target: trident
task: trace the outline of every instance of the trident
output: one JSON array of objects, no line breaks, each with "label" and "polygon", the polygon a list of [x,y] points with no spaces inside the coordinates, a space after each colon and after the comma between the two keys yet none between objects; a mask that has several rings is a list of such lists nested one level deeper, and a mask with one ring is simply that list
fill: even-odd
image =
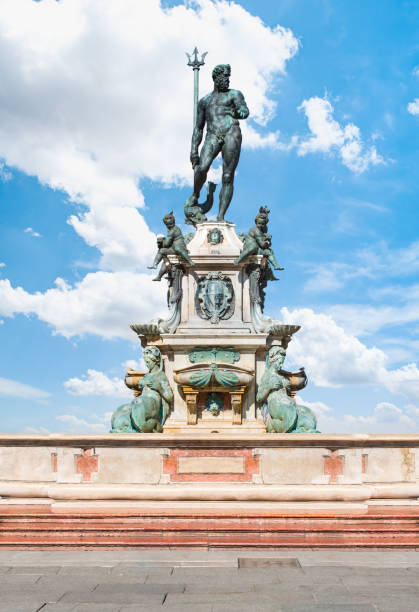
[{"label": "trident", "polygon": [[198,50],[196,46],[192,53],[194,57],[192,61],[191,55],[187,53],[188,61],[187,65],[192,67],[194,72],[194,108],[193,125],[195,128],[197,113],[198,98],[199,88],[199,73],[200,67],[204,65],[204,60],[207,52],[202,53],[200,61],[198,58]]}]

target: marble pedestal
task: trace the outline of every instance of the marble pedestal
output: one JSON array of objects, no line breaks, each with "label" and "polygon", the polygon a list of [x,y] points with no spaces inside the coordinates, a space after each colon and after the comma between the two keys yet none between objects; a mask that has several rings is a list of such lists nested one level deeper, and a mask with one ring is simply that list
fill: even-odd
[{"label": "marble pedestal", "polygon": [[[175,254],[168,255],[168,260],[173,269],[182,275],[180,292],[170,315],[170,326],[160,320],[149,325],[132,325],[143,345],[150,344],[158,346],[163,357],[165,373],[169,380],[174,394],[173,406],[164,425],[164,432],[171,433],[201,432],[264,433],[265,427],[261,412],[256,403],[256,389],[263,372],[267,350],[274,344],[286,345],[298,326],[282,326],[273,333],[258,330],[255,326],[255,316],[252,310],[249,264],[261,265],[263,256],[254,256],[239,264],[235,263],[243,247],[243,243],[236,234],[234,223],[209,221],[198,225],[196,233],[187,246],[194,266],[188,266]],[[209,383],[203,386],[191,385],[191,375],[207,371],[210,366],[227,373],[236,383],[221,384],[213,377]],[[211,300],[217,300],[205,286],[211,282],[229,291],[227,308],[220,308],[220,316],[211,315]],[[217,393],[223,398],[224,408],[216,417],[206,409],[207,393]],[[214,356],[203,357],[200,361],[192,361],[191,354],[200,349],[210,351],[214,348]],[[230,351],[234,356],[228,362],[218,359],[216,351]],[[262,318],[258,315],[258,324]]]}]

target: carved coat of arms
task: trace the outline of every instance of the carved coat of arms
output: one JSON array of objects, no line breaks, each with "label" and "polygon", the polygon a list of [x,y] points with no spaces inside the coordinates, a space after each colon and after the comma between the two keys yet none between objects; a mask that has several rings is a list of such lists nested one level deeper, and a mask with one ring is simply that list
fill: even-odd
[{"label": "carved coat of arms", "polygon": [[221,231],[217,228],[213,228],[208,231],[207,236],[207,240],[209,244],[214,245],[221,244],[223,241],[223,235]]},{"label": "carved coat of arms", "polygon": [[204,319],[209,319],[212,324],[216,324],[222,319],[227,319],[231,317],[234,311],[234,291],[231,279],[220,272],[213,272],[204,276],[199,279],[196,295],[196,305],[199,316]]}]

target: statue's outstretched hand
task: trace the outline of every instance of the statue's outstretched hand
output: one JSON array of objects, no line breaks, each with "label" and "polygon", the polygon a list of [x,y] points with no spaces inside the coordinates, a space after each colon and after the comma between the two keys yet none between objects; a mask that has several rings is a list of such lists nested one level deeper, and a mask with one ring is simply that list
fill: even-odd
[{"label": "statue's outstretched hand", "polygon": [[248,114],[248,110],[243,108],[238,108],[236,111],[238,118],[243,119],[247,118]]}]

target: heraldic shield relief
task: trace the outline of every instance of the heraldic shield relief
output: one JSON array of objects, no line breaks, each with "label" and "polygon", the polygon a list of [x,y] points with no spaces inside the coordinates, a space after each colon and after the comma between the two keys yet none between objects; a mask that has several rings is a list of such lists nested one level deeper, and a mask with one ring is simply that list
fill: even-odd
[{"label": "heraldic shield relief", "polygon": [[199,278],[196,295],[196,306],[198,314],[201,318],[209,320],[213,324],[217,324],[222,319],[229,319],[234,312],[234,292],[231,280],[228,276],[224,275],[220,272],[213,272]]}]

